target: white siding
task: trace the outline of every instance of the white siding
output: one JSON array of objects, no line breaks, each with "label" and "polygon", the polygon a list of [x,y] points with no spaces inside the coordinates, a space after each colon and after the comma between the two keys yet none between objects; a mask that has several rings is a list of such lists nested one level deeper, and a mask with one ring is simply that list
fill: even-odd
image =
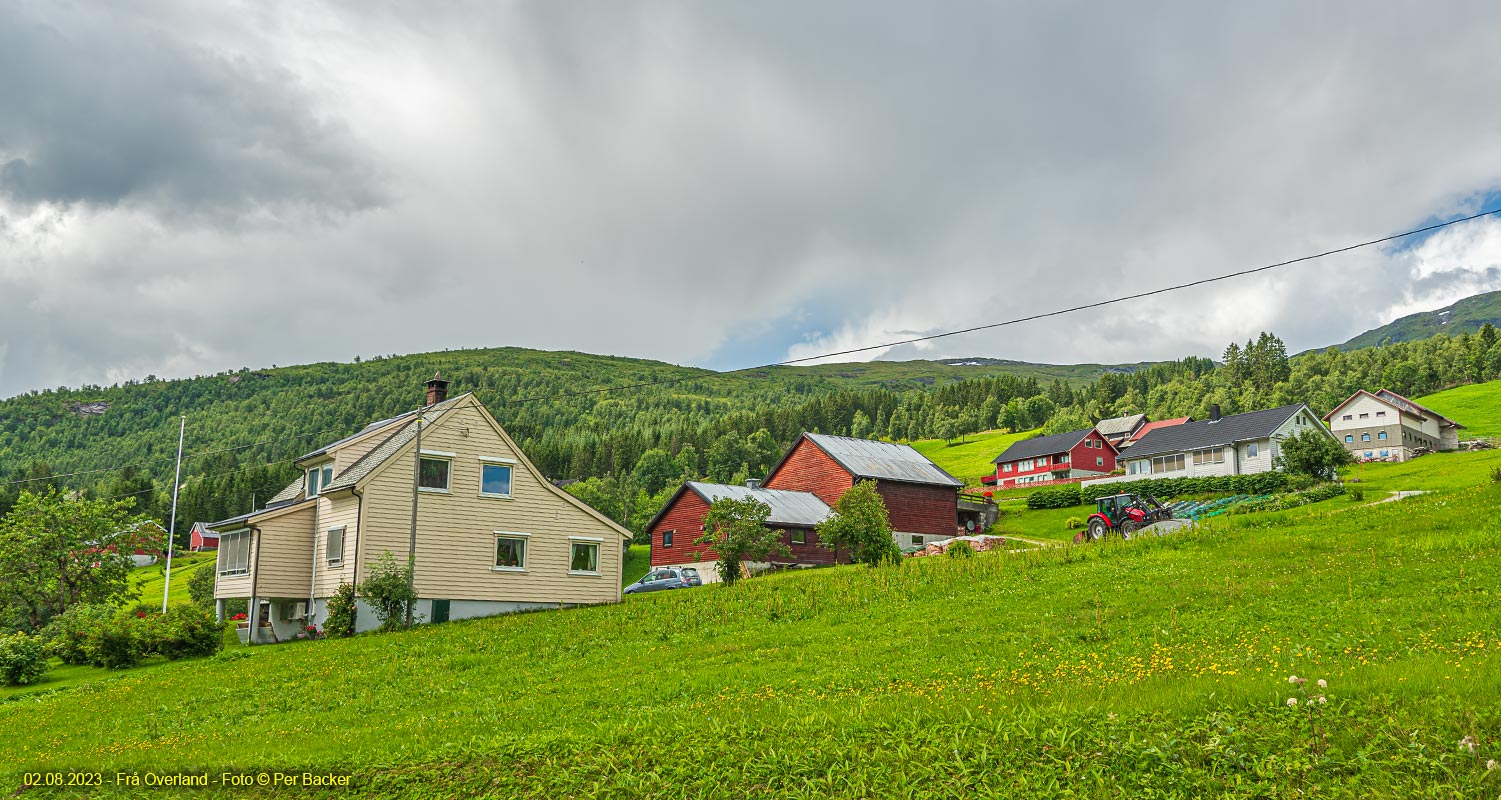
[{"label": "white siding", "polygon": [[[1360,394],[1335,411],[1330,418],[1330,429],[1336,433],[1351,429],[1386,424],[1396,424],[1400,415],[1400,410],[1370,395]],[[1350,420],[1343,420],[1344,415],[1352,416]],[[1376,415],[1385,411],[1385,417]],[[1360,414],[1368,414],[1363,420]]]}]

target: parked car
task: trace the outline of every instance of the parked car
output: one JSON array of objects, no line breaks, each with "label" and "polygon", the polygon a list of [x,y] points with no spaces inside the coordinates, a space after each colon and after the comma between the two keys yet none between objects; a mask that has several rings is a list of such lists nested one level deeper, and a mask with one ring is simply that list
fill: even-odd
[{"label": "parked car", "polygon": [[673,567],[653,569],[638,581],[625,587],[622,593],[629,594],[651,592],[672,589],[688,588],[695,585],[692,581],[697,578],[695,570],[692,578],[687,574],[689,570]]},{"label": "parked car", "polygon": [[682,568],[682,571],[688,579],[691,586],[695,587],[703,585],[702,579],[697,569],[695,568]]}]

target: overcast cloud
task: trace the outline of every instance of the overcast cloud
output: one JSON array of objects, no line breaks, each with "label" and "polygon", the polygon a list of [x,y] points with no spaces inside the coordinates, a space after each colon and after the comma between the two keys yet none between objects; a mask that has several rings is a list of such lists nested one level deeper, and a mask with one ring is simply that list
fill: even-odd
[{"label": "overcast cloud", "polygon": [[[963,4],[879,8],[866,3],[494,3],[419,5],[134,2],[100,4],[0,3],[0,397],[34,388],[447,348],[511,345],[632,355],[727,369],[1020,316],[1307,254],[1481,209],[1501,193],[1501,8],[1494,3],[1161,5]],[[1501,285],[1501,221],[1462,225],[1405,246],[1373,249],[1141,303],[875,354],[890,358],[982,355],[1033,361],[1127,361],[1218,354],[1225,342],[1274,329],[1296,350],[1340,341],[1379,323]]]}]

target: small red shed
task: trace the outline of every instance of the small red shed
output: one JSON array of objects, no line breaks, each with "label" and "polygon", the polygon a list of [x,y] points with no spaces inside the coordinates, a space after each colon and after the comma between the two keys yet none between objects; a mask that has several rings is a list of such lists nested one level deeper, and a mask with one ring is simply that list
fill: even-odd
[{"label": "small red shed", "polygon": [[217,550],[219,543],[219,533],[207,528],[207,523],[201,522],[194,522],[190,532],[190,551],[197,552],[208,550]]}]

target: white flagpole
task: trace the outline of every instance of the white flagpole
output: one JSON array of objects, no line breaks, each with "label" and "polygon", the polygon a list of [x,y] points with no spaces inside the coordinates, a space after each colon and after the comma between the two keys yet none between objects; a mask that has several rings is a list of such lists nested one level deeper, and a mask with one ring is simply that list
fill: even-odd
[{"label": "white flagpole", "polygon": [[167,556],[162,609],[163,614],[167,613],[171,574],[172,558],[174,547],[173,541],[180,483],[181,465],[186,418],[184,414],[180,419],[180,430],[170,520],[167,535]]}]

